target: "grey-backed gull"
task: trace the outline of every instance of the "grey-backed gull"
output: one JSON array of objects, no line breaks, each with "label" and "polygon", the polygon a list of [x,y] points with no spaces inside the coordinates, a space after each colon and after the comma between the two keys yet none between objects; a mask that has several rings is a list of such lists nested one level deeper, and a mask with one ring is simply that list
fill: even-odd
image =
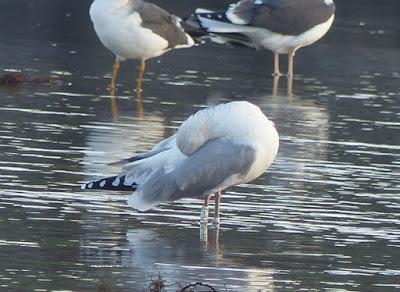
[{"label": "grey-backed gull", "polygon": [[201,221],[206,223],[208,216],[208,205],[209,197],[214,194],[215,205],[214,222],[219,223],[219,204],[221,196],[221,191],[233,185],[246,183],[255,179],[264,173],[276,157],[279,145],[279,138],[273,122],[266,117],[258,106],[245,101],[237,101],[201,110],[188,118],[179,128],[176,134],[164,140],[154,147],[150,152],[132,157],[122,161],[123,166],[122,171],[119,175],[93,181],[83,184],[82,189],[97,189],[131,191],[132,195],[128,199],[128,205],[142,211],[148,210],[161,203],[173,201],[185,197],[204,198]]},{"label": "grey-backed gull", "polygon": [[194,15],[197,19],[202,29],[211,34],[216,41],[237,43],[257,49],[267,49],[274,52],[274,75],[281,75],[279,68],[279,54],[288,54],[288,77],[293,77],[293,58],[297,49],[311,44],[317,41],[327,33],[331,26],[334,19],[335,5],[332,0],[242,0],[236,4],[232,4],[225,12],[216,12],[200,8],[195,11]]},{"label": "grey-backed gull", "polygon": [[90,7],[90,16],[97,34],[102,44],[116,55],[110,86],[110,92],[115,93],[115,82],[120,66],[120,61],[127,59],[138,59],[141,63],[139,68],[138,87],[140,91],[145,68],[145,60],[159,56],[171,49],[189,47],[195,43],[190,36],[185,32],[181,26],[179,18],[169,13],[156,5],[139,0],[95,0]]}]

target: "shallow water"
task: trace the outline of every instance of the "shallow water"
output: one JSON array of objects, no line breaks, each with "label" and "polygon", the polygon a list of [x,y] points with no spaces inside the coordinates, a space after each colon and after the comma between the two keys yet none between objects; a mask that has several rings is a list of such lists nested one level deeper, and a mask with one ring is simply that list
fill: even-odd
[{"label": "shallow water", "polygon": [[[0,291],[92,291],[104,285],[119,291],[144,291],[151,279],[161,274],[174,292],[177,286],[199,281],[230,291],[315,291],[337,289],[344,291],[392,291],[400,288],[400,195],[400,85],[400,43],[396,20],[388,14],[383,24],[376,22],[367,9],[354,19],[339,16],[333,31],[317,45],[298,51],[292,95],[286,93],[286,79],[281,80],[278,94],[273,95],[271,53],[207,44],[187,50],[174,51],[148,63],[142,104],[135,97],[135,62],[124,62],[118,82],[117,98],[110,97],[106,91],[113,57],[96,40],[86,16],[88,3],[69,5],[57,0],[50,6],[55,12],[51,17],[42,9],[48,0],[28,5],[29,17],[3,34],[0,45],[1,70],[18,71],[31,75],[56,75],[62,80],[49,84],[0,87],[1,104],[0,109]],[[80,184],[93,178],[115,173],[119,170],[106,164],[150,149],[154,144],[173,133],[183,120],[198,109],[223,102],[245,99],[255,103],[276,123],[281,139],[278,157],[269,171],[252,183],[229,188],[222,198],[222,221],[219,229],[200,230],[198,223],[201,200],[189,199],[162,205],[149,212],[139,213],[125,205],[126,195],[103,192],[80,192]],[[192,10],[179,0],[172,11],[184,12]],[[5,1],[2,5],[14,12],[15,2]],[[81,26],[83,31],[71,32]]]}]

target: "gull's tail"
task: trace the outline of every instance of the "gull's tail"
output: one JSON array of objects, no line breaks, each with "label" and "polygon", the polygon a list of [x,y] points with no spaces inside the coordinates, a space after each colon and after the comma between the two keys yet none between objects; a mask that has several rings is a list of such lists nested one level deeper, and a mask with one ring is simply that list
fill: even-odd
[{"label": "gull's tail", "polygon": [[146,211],[161,203],[179,199],[181,194],[176,183],[176,179],[172,173],[176,166],[180,164],[186,157],[177,147],[173,148],[172,145],[176,145],[176,136],[174,135],[156,146],[150,153],[138,155],[119,162],[123,164],[122,174],[115,176],[104,178],[85,183],[82,187],[83,190],[99,190],[122,191],[128,191],[133,194],[127,197],[129,206],[141,211]]},{"label": "gull's tail", "polygon": [[191,15],[185,19],[185,28],[188,33],[192,35],[192,37],[199,39],[209,39],[213,42],[221,44],[226,44],[236,46],[242,46],[256,48],[246,33],[248,28],[245,26],[232,23],[226,16],[225,12],[216,12],[209,10],[199,8]]},{"label": "gull's tail", "polygon": [[177,188],[171,176],[166,174],[163,169],[160,169],[151,175],[150,174],[150,179],[139,187],[138,185],[129,181],[131,179],[126,179],[126,175],[114,176],[100,179],[83,184],[81,188],[84,190],[100,190],[123,191],[128,191],[133,192],[131,196],[128,197],[128,205],[140,211],[146,211],[163,202],[167,202],[181,197],[172,197],[177,192]]},{"label": "gull's tail", "polygon": [[198,20],[199,23],[202,29],[210,33],[240,33],[247,30],[247,27],[233,23],[229,20],[224,12],[216,12],[200,8],[196,9],[194,14]]},{"label": "gull's tail", "polygon": [[101,190],[122,191],[135,191],[137,187],[136,183],[128,182],[126,179],[125,175],[115,176],[104,178],[86,183],[81,186],[82,190]]},{"label": "gull's tail", "polygon": [[197,41],[201,41],[204,37],[208,37],[209,36],[207,31],[202,27],[196,12],[195,12],[184,19],[181,24],[184,28],[185,32],[187,33],[193,38]]}]

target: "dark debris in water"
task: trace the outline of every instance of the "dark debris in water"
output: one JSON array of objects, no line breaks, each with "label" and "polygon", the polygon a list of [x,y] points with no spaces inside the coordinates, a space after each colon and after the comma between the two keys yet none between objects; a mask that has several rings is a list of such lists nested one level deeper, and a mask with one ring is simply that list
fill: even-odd
[{"label": "dark debris in water", "polygon": [[209,284],[205,284],[200,282],[195,282],[197,283],[189,284],[178,291],[181,292],[193,292],[198,291],[213,292],[217,292],[217,290],[210,285]]},{"label": "dark debris in water", "polygon": [[97,289],[98,292],[107,292],[112,291],[110,286],[105,283],[100,283]]},{"label": "dark debris in water", "polygon": [[48,84],[58,82],[60,81],[60,77],[58,76],[51,75],[47,76],[30,76],[26,74],[22,73],[6,73],[1,75],[0,76],[0,86],[16,86],[24,84],[38,85],[43,84]]},{"label": "dark debris in water", "polygon": [[165,292],[166,284],[165,286],[166,280],[163,279],[161,275],[157,275],[159,276],[155,279],[152,279],[150,280],[149,289],[150,292]]},{"label": "dark debris in water", "polygon": [[[179,287],[173,291],[181,292],[217,292],[218,290],[211,286],[211,285],[199,282],[192,283],[185,286],[179,284],[171,284],[167,285],[167,280],[165,279],[159,274],[156,278],[151,278],[148,286],[148,292],[167,292],[167,290],[167,288],[171,288],[176,285]],[[115,290],[113,286],[102,281],[98,286],[97,289],[98,292],[105,292],[118,291],[120,290]],[[169,290],[168,291],[172,291],[173,290]],[[224,290],[227,291],[227,289]]]},{"label": "dark debris in water", "polygon": [[[196,282],[196,283],[189,284],[185,286],[179,285],[178,283],[178,287],[180,287],[175,291],[180,292],[200,292],[198,291],[207,292],[217,292],[217,290],[210,285],[208,284],[204,284],[200,282]],[[149,288],[149,292],[167,292],[166,288],[173,285],[166,285],[167,281],[159,274],[155,279],[151,279],[150,281]]]}]

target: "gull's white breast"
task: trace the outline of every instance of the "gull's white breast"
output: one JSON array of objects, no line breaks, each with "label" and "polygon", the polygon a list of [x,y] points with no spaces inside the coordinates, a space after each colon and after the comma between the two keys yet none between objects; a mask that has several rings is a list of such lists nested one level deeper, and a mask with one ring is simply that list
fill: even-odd
[{"label": "gull's white breast", "polygon": [[142,20],[140,16],[137,12],[133,12],[127,11],[126,3],[117,1],[101,0],[95,0],[91,6],[90,11],[90,16],[97,34],[102,43],[106,47],[116,55],[122,59],[147,59],[159,56],[167,50],[168,46],[168,41],[148,29],[141,26]]}]

